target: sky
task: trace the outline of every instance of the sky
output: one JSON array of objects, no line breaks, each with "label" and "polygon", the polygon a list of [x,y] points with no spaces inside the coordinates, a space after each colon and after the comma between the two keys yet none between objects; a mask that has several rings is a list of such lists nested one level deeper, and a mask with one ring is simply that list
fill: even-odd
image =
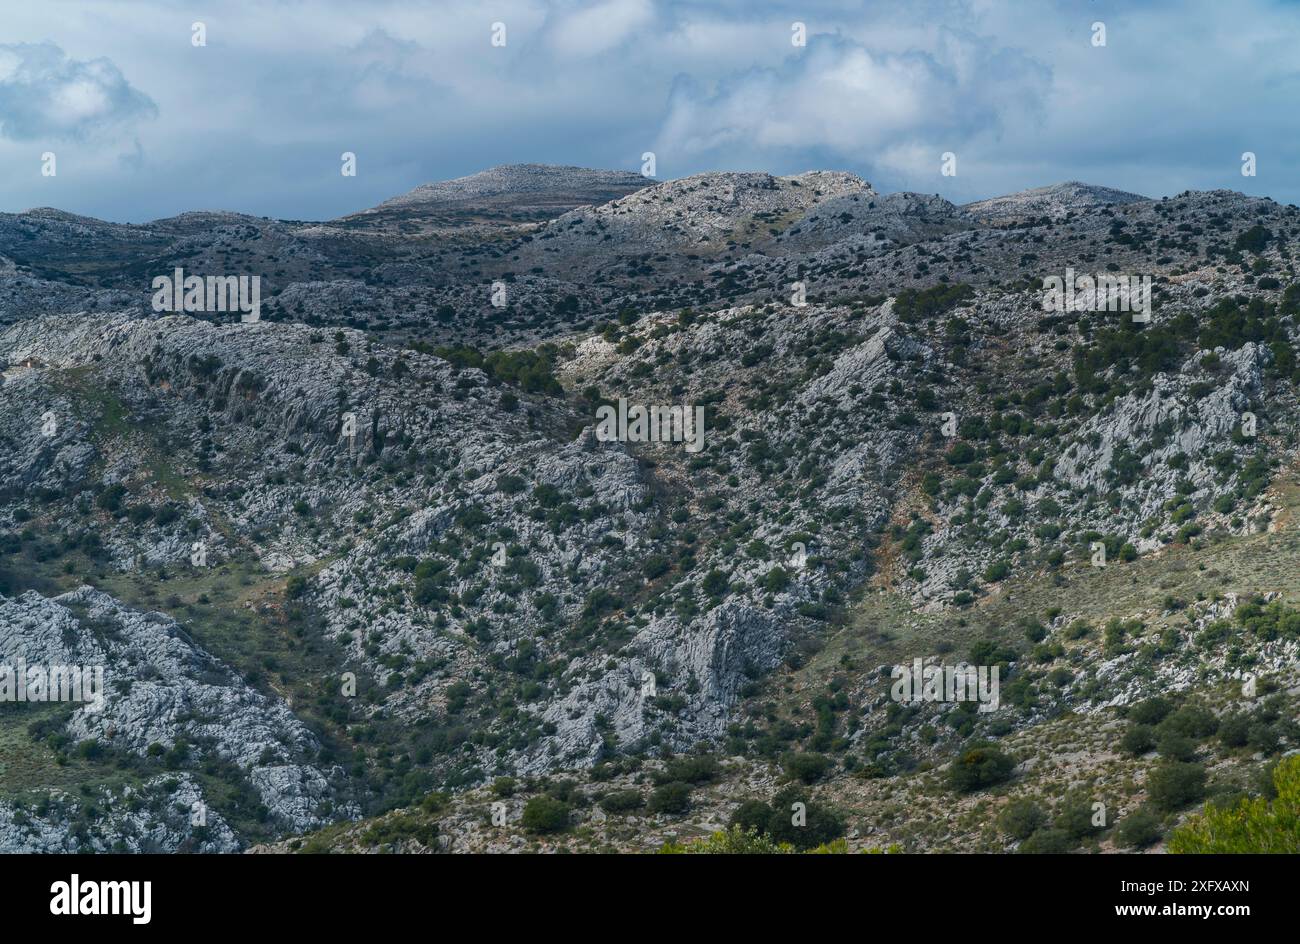
[{"label": "sky", "polygon": [[[915,190],[963,202],[1071,179],[1157,196],[1220,187],[1300,203],[1300,4],[1290,0],[1130,0],[1126,2],[946,0],[791,0],[661,0],[0,0],[0,212],[47,206],[121,222],[142,222],[189,210],[229,210],[286,219],[327,219],[366,208],[426,182],[462,176],[502,163],[533,162],[638,170],[652,151],[659,180],[712,170],[754,170],[782,174],[829,168],[857,173],[882,192]],[[356,154],[356,176],[341,174],[343,152]],[[1246,151],[1255,154],[1255,176],[1241,174]]]}]

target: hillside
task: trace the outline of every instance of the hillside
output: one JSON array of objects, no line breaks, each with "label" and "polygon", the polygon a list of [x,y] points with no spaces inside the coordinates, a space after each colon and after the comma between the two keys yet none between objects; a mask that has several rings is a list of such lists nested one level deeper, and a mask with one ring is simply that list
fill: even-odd
[{"label": "hillside", "polygon": [[[1222,190],[1157,200],[1070,183],[958,207],[933,195],[879,193],[851,173],[713,173],[658,183],[616,172],[514,165],[418,189],[363,214],[318,224],[202,212],[128,228],[44,210],[0,217],[0,654],[32,664],[103,663],[108,706],[0,703],[0,848],[32,850],[361,851],[649,851],[738,823],[800,847],[964,852],[1153,849],[1206,801],[1267,794],[1270,765],[1300,748],[1297,420],[1300,210]],[[178,265],[193,273],[262,273],[263,320],[152,313],[148,282]],[[1068,273],[1150,278],[1148,314],[1045,306],[1044,280]],[[898,698],[891,671],[914,664],[998,670],[998,704]],[[696,443],[605,435],[601,418],[641,404],[703,411]],[[198,804],[210,815],[201,826],[176,811]],[[798,803],[807,822],[784,826]]]}]

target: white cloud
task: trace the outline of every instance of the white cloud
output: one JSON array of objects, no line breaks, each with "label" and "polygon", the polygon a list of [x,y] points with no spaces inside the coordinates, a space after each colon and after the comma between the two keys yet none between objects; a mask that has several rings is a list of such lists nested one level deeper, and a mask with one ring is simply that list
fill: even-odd
[{"label": "white cloud", "polygon": [[546,24],[546,37],[551,50],[562,59],[578,59],[599,56],[629,41],[639,38],[651,23],[654,16],[654,9],[649,0],[605,0],[572,9],[564,9]]},{"label": "white cloud", "polygon": [[[642,151],[656,150],[661,177],[734,167],[788,173],[819,167],[857,171],[883,190],[913,189],[967,200],[1072,178],[1160,195],[1188,188],[1231,187],[1297,201],[1300,77],[1288,52],[1300,41],[1300,5],[1273,0],[1154,0],[1150,2],[1049,0],[1014,5],[992,0],[913,0],[906,4],[866,4],[856,0],[496,0],[311,0],[228,0],[197,13],[175,0],[63,0],[59,3],[8,3],[0,52],[0,161],[13,172],[0,176],[0,208],[53,204],[94,215],[140,220],[201,206],[309,219],[354,212],[418,184],[510,161],[545,161],[637,169]],[[59,152],[59,177],[43,178],[37,160],[48,138]],[[337,174],[338,154],[357,151],[363,171],[354,179]],[[1240,178],[1238,157],[1244,149],[1260,154],[1260,177]],[[191,47],[189,25],[198,17],[208,22],[208,48]],[[790,22],[807,22],[811,43],[802,51],[790,45]],[[1108,23],[1108,47],[1091,47],[1089,25],[1097,18]],[[938,157],[957,151],[959,177],[941,178]],[[508,48],[489,45],[494,20],[508,23]],[[52,63],[35,63],[23,42],[56,52]]]},{"label": "white cloud", "polygon": [[851,164],[873,164],[887,154],[896,162],[903,155],[930,152],[921,146],[949,142],[946,150],[1040,109],[1050,86],[1051,71],[1031,58],[969,34],[945,31],[932,51],[883,52],[839,36],[810,36],[807,48],[796,51],[777,66],[749,70],[716,83],[711,89],[696,81],[681,80],[673,90],[658,146],[666,153],[718,159],[728,148],[741,147],[777,158],[792,152],[827,154]]},{"label": "white cloud", "polygon": [[71,59],[54,43],[0,45],[0,135],[14,140],[51,139],[80,139],[120,130],[157,114],[157,108],[152,99],[132,86],[113,62],[105,58],[83,61]]}]

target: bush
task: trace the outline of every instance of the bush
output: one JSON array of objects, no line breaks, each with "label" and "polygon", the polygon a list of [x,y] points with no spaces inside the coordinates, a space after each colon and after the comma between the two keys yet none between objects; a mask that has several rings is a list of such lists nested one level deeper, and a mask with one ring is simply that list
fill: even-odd
[{"label": "bush", "polygon": [[755,832],[733,826],[727,830],[715,832],[705,839],[687,843],[666,842],[659,850],[659,854],[732,854],[767,855],[792,853],[792,849],[782,847],[768,838]]},{"label": "bush", "polygon": [[[814,802],[808,794],[798,787],[788,787],[773,798],[766,828],[767,835],[778,842],[787,843],[798,849],[810,849],[832,841],[842,836],[845,830],[845,821],[839,813],[830,808]],[[803,803],[803,825],[794,825],[796,803]]]},{"label": "bush", "polygon": [[1153,730],[1150,726],[1142,724],[1133,724],[1126,731],[1120,741],[1120,746],[1123,751],[1134,756],[1140,756],[1150,751],[1155,745]]},{"label": "bush", "polygon": [[950,765],[948,777],[950,786],[958,792],[972,792],[1007,780],[1015,766],[1015,761],[991,745],[977,744],[966,750]]},{"label": "bush", "polygon": [[975,292],[970,285],[962,283],[950,284],[940,284],[921,290],[906,288],[899,292],[895,299],[894,310],[902,322],[911,324],[935,318],[956,308],[972,296]]},{"label": "bush", "polygon": [[1280,735],[1277,728],[1273,725],[1261,722],[1257,722],[1251,725],[1248,738],[1248,742],[1251,748],[1266,755],[1270,755],[1277,752],[1280,746]]},{"label": "bush", "polygon": [[[666,842],[659,850],[659,854],[755,854],[760,855],[791,854],[797,851],[788,844],[779,844],[760,834],[733,826],[728,830],[715,832],[707,838],[686,843]],[[847,845],[841,840],[804,851],[813,854],[844,854],[848,852]]]},{"label": "bush", "polygon": [[787,571],[779,565],[772,568],[765,576],[762,582],[762,586],[765,591],[769,593],[777,593],[785,589],[790,583],[790,577]]},{"label": "bush", "polygon": [[690,785],[683,782],[671,782],[663,785],[655,789],[651,795],[648,804],[648,810],[652,813],[680,814],[688,812],[690,808]]},{"label": "bush", "polygon": [[675,782],[694,784],[711,782],[717,778],[719,770],[717,759],[710,755],[699,755],[673,759],[666,764],[663,771],[655,774],[654,779],[655,783],[660,785]]},{"label": "bush", "polygon": [[729,591],[729,577],[721,571],[714,569],[707,573],[701,583],[701,589],[707,596],[720,599]]},{"label": "bush", "polygon": [[1262,253],[1273,239],[1273,235],[1269,229],[1257,223],[1239,234],[1234,244],[1234,249],[1240,251],[1244,250],[1257,254]]},{"label": "bush", "polygon": [[[770,804],[757,800],[749,800],[742,803],[732,815],[728,826],[733,830],[752,833],[799,850],[809,850],[832,842],[842,836],[845,830],[845,819],[835,810],[816,803],[799,787],[789,787],[777,794]],[[803,803],[803,825],[795,825],[797,803]]]},{"label": "bush", "polygon": [[976,458],[977,454],[974,448],[967,443],[959,441],[952,446],[945,457],[947,462],[951,465],[957,466],[969,464]]},{"label": "bush", "polygon": [[1159,723],[1172,711],[1172,705],[1165,699],[1157,696],[1135,705],[1130,709],[1128,717],[1132,721],[1137,724],[1154,725]]},{"label": "bush", "polygon": [[1242,747],[1247,744],[1250,730],[1250,719],[1241,713],[1224,716],[1219,726],[1218,735],[1222,744],[1227,747]]},{"label": "bush", "polygon": [[1124,848],[1143,849],[1158,841],[1162,834],[1162,826],[1160,818],[1147,808],[1140,808],[1124,818],[1116,828],[1116,839]]},{"label": "bush", "polygon": [[570,808],[566,803],[548,796],[540,796],[529,800],[525,806],[521,821],[524,829],[532,833],[543,834],[561,831],[568,827]]},{"label": "bush", "polygon": [[1187,705],[1170,714],[1160,722],[1160,734],[1172,733],[1193,739],[1200,739],[1212,736],[1218,729],[1218,719],[1210,710],[1199,706]]},{"label": "bush", "polygon": [[1229,809],[1208,805],[1202,813],[1192,817],[1170,836],[1169,851],[1176,853],[1227,853],[1300,854],[1300,754],[1280,762],[1274,771],[1273,782],[1277,795],[1273,801],[1262,798],[1242,800]]},{"label": "bush", "polygon": [[746,832],[753,831],[765,834],[772,814],[772,807],[765,802],[758,800],[748,800],[743,802],[732,815],[728,823],[731,828],[738,828]]},{"label": "bush", "polygon": [[515,779],[508,776],[504,776],[496,779],[492,785],[491,790],[494,795],[500,797],[508,797],[513,796],[517,786]]},{"label": "bush", "polygon": [[1011,802],[999,814],[997,822],[1002,831],[1014,840],[1025,840],[1046,823],[1047,817],[1043,809],[1034,801],[1027,799],[1019,799]]},{"label": "bush", "polygon": [[1003,580],[1010,574],[1011,570],[1009,563],[1004,560],[998,560],[990,564],[984,573],[984,579],[989,582],[997,582]]},{"label": "bush", "polygon": [[627,789],[609,793],[602,798],[599,803],[600,808],[607,813],[623,813],[642,808],[645,802],[639,790],[633,789]]},{"label": "bush", "polygon": [[806,784],[811,784],[821,779],[830,768],[831,762],[829,758],[817,753],[794,753],[785,755],[782,761],[786,775],[793,779],[798,780]]},{"label": "bush", "polygon": [[1062,854],[1070,851],[1074,846],[1068,834],[1062,830],[1053,828],[1039,830],[1034,833],[1021,844],[1019,851],[1023,854]]},{"label": "bush", "polygon": [[1101,827],[1093,825],[1094,812],[1091,800],[1086,797],[1074,797],[1066,801],[1058,812],[1053,826],[1065,833],[1071,840],[1078,841],[1101,831]]},{"label": "bush", "polygon": [[643,573],[648,580],[653,580],[668,572],[671,567],[671,562],[665,556],[656,554],[647,558],[642,567]]},{"label": "bush", "polygon": [[526,487],[527,483],[523,478],[515,475],[508,474],[498,477],[496,485],[497,490],[507,495],[514,495],[523,491]]},{"label": "bush", "polygon": [[1195,743],[1186,736],[1171,731],[1167,731],[1161,735],[1157,743],[1156,748],[1162,758],[1181,761],[1190,761],[1195,757],[1196,751]]},{"label": "bush", "polygon": [[1203,797],[1205,792],[1206,771],[1201,764],[1175,761],[1166,761],[1151,771],[1148,777],[1147,788],[1151,802],[1159,810],[1167,812],[1175,811]]}]

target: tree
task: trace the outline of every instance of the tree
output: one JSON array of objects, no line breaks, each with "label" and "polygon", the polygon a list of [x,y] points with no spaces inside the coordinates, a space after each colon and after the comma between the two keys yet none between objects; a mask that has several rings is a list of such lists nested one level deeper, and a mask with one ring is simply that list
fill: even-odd
[{"label": "tree", "polygon": [[1234,245],[1234,249],[1248,251],[1258,254],[1264,251],[1273,238],[1271,231],[1262,225],[1256,224],[1239,234]]},{"label": "tree", "polygon": [[764,831],[772,839],[802,850],[811,849],[843,836],[846,828],[844,817],[833,808],[814,802],[807,790],[797,786],[790,786],[774,795],[771,804],[772,811]]},{"label": "tree", "polygon": [[607,813],[622,813],[641,808],[644,804],[644,799],[638,789],[627,789],[612,792],[602,797],[599,804],[601,809]]},{"label": "tree", "polygon": [[690,808],[690,785],[682,782],[675,782],[665,784],[659,787],[651,794],[648,805],[649,813],[661,813],[678,814],[688,812]]},{"label": "tree", "polygon": [[1053,827],[1063,832],[1072,840],[1077,842],[1100,831],[1101,827],[1094,824],[1095,812],[1090,798],[1085,795],[1077,795],[1067,799],[1058,810]]},{"label": "tree", "polygon": [[1064,830],[1052,828],[1038,830],[1022,843],[1019,850],[1022,854],[1060,854],[1068,852],[1073,848],[1075,844]]},{"label": "tree", "polygon": [[1172,812],[1204,796],[1206,776],[1205,768],[1200,764],[1167,760],[1152,770],[1148,778],[1147,787],[1152,804],[1162,811]]},{"label": "tree", "polygon": [[1116,837],[1119,843],[1126,847],[1140,849],[1151,845],[1158,841],[1162,834],[1160,817],[1144,807],[1136,810],[1121,820],[1116,830]]},{"label": "tree", "polygon": [[734,829],[738,828],[744,832],[764,832],[767,824],[772,814],[772,808],[766,803],[760,800],[745,800],[730,817],[729,826]]},{"label": "tree", "polygon": [[1300,854],[1300,755],[1294,755],[1279,763],[1272,774],[1278,797],[1272,801],[1262,798],[1241,800],[1235,807],[1221,808],[1209,803],[1202,813],[1192,817],[1170,836],[1169,852],[1185,854],[1227,853]]},{"label": "tree", "polygon": [[1025,840],[1046,823],[1047,815],[1038,804],[1028,799],[1018,799],[1009,803],[998,816],[998,826],[1010,837],[1017,840]]},{"label": "tree", "polygon": [[1139,756],[1148,752],[1155,746],[1153,730],[1150,726],[1142,724],[1133,724],[1126,731],[1120,741],[1120,747],[1124,751],[1135,756]]},{"label": "tree", "polygon": [[950,766],[948,776],[950,787],[959,792],[970,792],[996,784],[1008,779],[1015,766],[1014,760],[991,745],[981,743],[972,746],[960,755]]},{"label": "tree", "polygon": [[812,784],[823,777],[831,765],[831,761],[823,755],[815,753],[789,753],[782,758],[782,765],[787,776],[793,779],[801,781],[806,784]]},{"label": "tree", "polygon": [[526,831],[540,834],[556,832],[566,829],[568,825],[570,808],[562,801],[546,796],[540,796],[529,800],[524,809],[521,822]]}]

